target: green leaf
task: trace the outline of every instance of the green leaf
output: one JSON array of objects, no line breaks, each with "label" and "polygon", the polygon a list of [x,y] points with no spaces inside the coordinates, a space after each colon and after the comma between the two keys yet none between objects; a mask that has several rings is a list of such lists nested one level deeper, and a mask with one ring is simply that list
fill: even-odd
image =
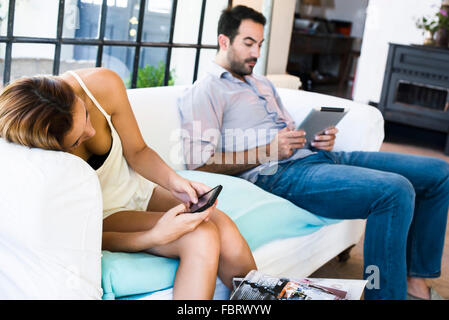
[{"label": "green leaf", "polygon": [[[158,62],[157,66],[150,65],[146,65],[141,68],[139,66],[138,71],[136,85],[137,88],[142,88],[164,86],[165,70],[165,64],[162,60]],[[173,86],[175,79],[175,71],[173,68],[169,73],[168,86]],[[128,88],[130,86],[131,82],[129,78],[126,82]]]}]

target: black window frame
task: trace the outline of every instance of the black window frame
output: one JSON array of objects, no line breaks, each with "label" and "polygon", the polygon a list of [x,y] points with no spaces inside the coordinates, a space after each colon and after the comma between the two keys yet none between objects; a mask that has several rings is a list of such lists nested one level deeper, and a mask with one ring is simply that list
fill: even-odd
[{"label": "black window frame", "polygon": [[[100,17],[99,35],[97,39],[67,38],[62,37],[64,17],[65,0],[59,0],[56,36],[55,38],[36,37],[14,36],[14,21],[16,0],[9,0],[7,32],[6,36],[0,36],[0,43],[6,43],[3,76],[3,85],[9,84],[11,75],[12,49],[13,43],[54,44],[55,48],[52,74],[58,76],[60,67],[61,46],[64,44],[69,45],[92,45],[98,47],[96,62],[96,67],[102,66],[103,50],[103,46],[112,46],[135,47],[132,73],[131,80],[131,88],[136,88],[137,78],[141,49],[149,47],[158,48],[167,48],[167,53],[165,67],[164,87],[168,85],[170,69],[171,56],[173,48],[191,48],[196,49],[193,80],[192,82],[196,81],[198,74],[199,62],[201,49],[217,49],[218,45],[206,45],[202,44],[202,40],[204,21],[207,1],[215,1],[213,0],[202,0],[198,37],[196,44],[186,43],[174,43],[173,38],[176,16],[178,0],[173,0],[172,7],[169,38],[168,42],[146,42],[142,41],[142,34],[146,4],[148,0],[140,0],[140,3],[137,32],[135,41],[104,40],[107,12],[107,0],[102,1]],[[228,0],[228,7],[232,7],[232,0]]]}]

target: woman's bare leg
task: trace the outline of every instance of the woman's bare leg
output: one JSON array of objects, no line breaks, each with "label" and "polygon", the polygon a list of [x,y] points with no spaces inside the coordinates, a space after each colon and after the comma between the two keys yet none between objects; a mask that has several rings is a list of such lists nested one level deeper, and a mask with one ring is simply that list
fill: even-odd
[{"label": "woman's bare leg", "polygon": [[179,239],[167,245],[151,248],[146,251],[157,255],[172,257],[179,257],[180,260],[174,283],[173,296],[174,299],[188,300],[212,299],[214,293],[218,268],[218,263],[220,251],[218,230],[214,224],[210,222],[203,222],[198,226],[196,230],[183,236]]},{"label": "woman's bare leg", "polygon": [[[238,276],[245,276],[251,270],[257,269],[256,263],[249,247],[246,241],[241,234],[233,221],[226,214],[216,208],[209,218],[217,226],[220,237],[220,256],[218,270],[219,277],[228,288],[232,289],[232,278]],[[152,198],[147,209],[165,211],[181,203],[168,191],[159,186],[154,189]],[[167,205],[170,207],[163,207]]]},{"label": "woman's bare leg", "polygon": [[[173,291],[173,299],[212,299],[215,287],[217,273],[220,248],[220,241],[217,228],[212,222],[202,222],[195,230],[168,244],[150,248],[146,252],[157,255],[180,259],[179,265],[176,273]],[[132,211],[126,211],[113,214],[103,221],[103,232],[135,232],[149,230],[155,225],[163,213]]]},{"label": "woman's bare leg", "polygon": [[249,271],[258,269],[251,251],[246,241],[241,234],[234,222],[223,212],[217,209],[215,209],[211,216],[211,221],[217,226],[220,239],[220,256],[218,270],[219,277],[228,288],[232,289],[232,277],[244,277]]},{"label": "woman's bare leg", "polygon": [[181,203],[181,201],[177,199],[166,189],[160,186],[156,186],[153,191],[153,192],[146,211],[165,212]]}]

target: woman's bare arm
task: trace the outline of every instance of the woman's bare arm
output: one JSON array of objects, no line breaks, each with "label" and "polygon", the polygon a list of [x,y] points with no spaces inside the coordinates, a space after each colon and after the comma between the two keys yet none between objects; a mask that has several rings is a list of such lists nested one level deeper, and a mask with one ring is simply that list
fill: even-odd
[{"label": "woman's bare arm", "polygon": [[[205,211],[194,214],[185,213],[187,209],[182,203],[163,213],[152,213],[151,215],[143,212],[119,212],[105,219],[103,223],[103,231],[102,246],[103,250],[126,252],[138,252],[158,246],[165,245],[178,239],[185,234],[193,231],[204,221],[209,219],[210,213],[214,210],[215,205]],[[130,219],[131,215],[135,218]]]},{"label": "woman's bare arm", "polygon": [[[168,166],[154,150],[147,146],[138,127],[137,122],[131,107],[123,81],[116,73],[108,69],[102,68],[93,68],[95,69],[84,70],[80,74],[83,80],[107,113],[111,115],[111,119],[114,126],[120,137],[123,149],[124,156],[131,168],[144,177],[170,190],[170,180],[173,176],[177,176],[174,170]],[[150,108],[151,101],[148,102]]]}]

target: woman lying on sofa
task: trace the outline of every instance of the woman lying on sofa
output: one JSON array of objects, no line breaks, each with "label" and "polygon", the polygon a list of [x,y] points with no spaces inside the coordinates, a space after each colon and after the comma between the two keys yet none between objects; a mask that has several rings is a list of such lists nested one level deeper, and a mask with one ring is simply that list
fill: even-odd
[{"label": "woman lying on sofa", "polygon": [[196,203],[199,195],[211,189],[200,183],[187,180],[181,177],[160,158],[157,153],[145,144],[132,111],[123,82],[117,74],[105,68],[93,68],[66,72],[62,75],[22,78],[8,85],[0,95],[0,137],[12,142],[30,147],[69,152],[82,158],[96,170],[101,186],[103,198],[103,227],[102,248],[109,251],[138,252],[144,251],[156,255],[180,258],[173,289],[173,299],[212,299],[214,291],[217,274],[230,289],[232,277],[244,275],[257,267],[248,245],[231,219],[214,206],[200,213],[187,214],[189,204]]}]

